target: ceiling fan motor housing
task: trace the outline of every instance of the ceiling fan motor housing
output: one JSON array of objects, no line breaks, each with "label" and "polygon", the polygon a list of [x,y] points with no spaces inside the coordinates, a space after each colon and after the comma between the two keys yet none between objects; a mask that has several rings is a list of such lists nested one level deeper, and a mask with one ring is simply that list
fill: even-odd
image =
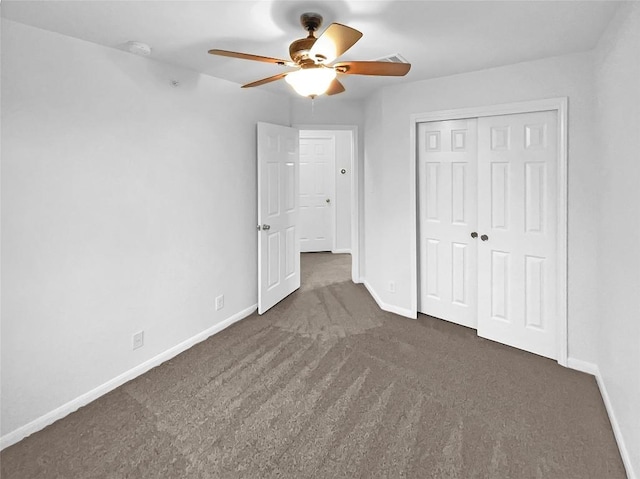
[{"label": "ceiling fan motor housing", "polygon": [[302,65],[306,63],[315,63],[313,59],[309,58],[309,52],[312,47],[316,41],[316,37],[308,37],[301,39],[295,40],[290,46],[289,51],[291,59],[298,65]]},{"label": "ceiling fan motor housing", "polygon": [[314,34],[322,24],[323,19],[321,15],[316,13],[305,13],[300,16],[300,21],[303,26],[309,33],[308,37],[296,40],[292,42],[289,48],[290,58],[296,63],[301,66],[306,65],[315,64],[315,61],[309,57],[309,51],[317,40]]}]

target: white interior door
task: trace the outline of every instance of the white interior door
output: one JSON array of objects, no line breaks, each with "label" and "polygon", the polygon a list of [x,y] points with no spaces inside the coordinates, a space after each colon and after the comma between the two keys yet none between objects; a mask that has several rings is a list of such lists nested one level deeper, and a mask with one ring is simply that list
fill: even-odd
[{"label": "white interior door", "polygon": [[258,313],[262,314],[285,297],[300,287],[300,254],[297,224],[299,169],[298,164],[299,134],[297,129],[265,123],[257,123],[258,144]]},{"label": "white interior door", "polygon": [[300,248],[302,252],[332,251],[334,247],[335,227],[334,213],[335,191],[335,139],[332,135],[328,136],[300,138],[300,165],[299,216]]},{"label": "white interior door", "polygon": [[478,232],[481,236],[478,242],[478,319],[478,335],[551,358],[557,358],[556,285],[556,233],[557,140],[556,111],[487,117],[478,119]]},{"label": "white interior door", "polygon": [[418,130],[418,166],[419,182],[420,296],[419,311],[432,316],[466,326],[475,328],[477,315],[476,296],[476,253],[477,241],[472,238],[476,223],[476,174],[477,158],[476,119],[420,123]]}]

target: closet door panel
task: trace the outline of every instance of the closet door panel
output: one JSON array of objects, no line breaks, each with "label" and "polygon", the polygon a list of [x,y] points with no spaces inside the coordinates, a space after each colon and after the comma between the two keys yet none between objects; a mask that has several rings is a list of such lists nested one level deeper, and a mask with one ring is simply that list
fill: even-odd
[{"label": "closet door panel", "polygon": [[556,112],[538,112],[523,114],[486,117],[478,119],[478,234],[478,335],[553,359],[557,357],[556,285],[556,199],[557,163]]},{"label": "closet door panel", "polygon": [[471,236],[476,224],[477,144],[477,128],[475,119],[423,123],[418,126],[419,230],[420,278],[419,312],[467,326],[476,328],[477,307],[476,298],[476,241]]}]

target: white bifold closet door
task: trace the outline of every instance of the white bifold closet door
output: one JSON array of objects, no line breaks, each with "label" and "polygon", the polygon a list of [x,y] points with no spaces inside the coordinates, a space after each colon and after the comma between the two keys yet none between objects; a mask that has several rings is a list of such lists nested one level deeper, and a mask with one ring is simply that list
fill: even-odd
[{"label": "white bifold closet door", "polygon": [[477,283],[477,270],[476,243],[470,235],[477,222],[477,138],[477,119],[423,123],[419,124],[419,165],[418,169],[420,188],[419,202],[420,221],[420,311],[432,316],[475,328],[477,321],[476,289]]},{"label": "white bifold closet door", "polygon": [[477,329],[480,336],[551,358],[557,358],[557,237],[556,224],[557,142],[556,111],[484,117],[474,120],[434,122],[419,125],[420,255],[421,261],[420,312]]},{"label": "white bifold closet door", "polygon": [[480,118],[478,124],[478,233],[487,237],[486,241],[479,240],[478,269],[480,273],[478,284],[478,335],[544,356],[556,359],[558,354],[557,337],[557,287],[556,283],[557,239],[557,142],[556,111]]}]

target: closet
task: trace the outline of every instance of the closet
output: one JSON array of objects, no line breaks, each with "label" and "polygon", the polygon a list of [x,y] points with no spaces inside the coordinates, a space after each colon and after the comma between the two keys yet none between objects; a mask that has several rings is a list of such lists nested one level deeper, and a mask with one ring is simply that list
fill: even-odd
[{"label": "closet", "polygon": [[491,116],[458,120],[419,123],[417,128],[418,196],[419,312],[476,329],[480,336],[557,360],[558,353],[557,292],[557,201],[558,147],[556,110],[528,113]]}]

